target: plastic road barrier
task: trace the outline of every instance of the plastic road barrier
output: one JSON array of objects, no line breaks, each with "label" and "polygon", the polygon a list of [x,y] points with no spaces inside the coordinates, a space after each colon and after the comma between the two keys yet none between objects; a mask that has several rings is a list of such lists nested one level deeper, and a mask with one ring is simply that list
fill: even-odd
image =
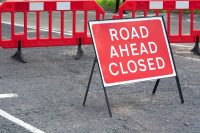
[{"label": "plastic road barrier", "polygon": [[[177,43],[188,43],[195,42],[199,39],[195,39],[200,36],[200,26],[198,23],[200,15],[198,11],[200,10],[200,1],[198,0],[155,0],[127,0],[120,6],[119,10],[119,14],[112,17],[115,19],[122,18],[124,17],[123,13],[126,9],[126,11],[131,11],[132,13],[132,17],[142,17],[155,16],[164,15],[166,23],[167,30],[170,42]],[[174,17],[173,19],[171,18]]]},{"label": "plastic road barrier", "polygon": [[[86,0],[82,1],[78,0],[62,0],[58,1],[52,0],[44,0],[46,1],[38,0],[29,0],[31,1],[23,0],[8,0],[0,4],[0,46],[3,48],[18,48],[17,56],[20,55],[21,48],[36,47],[62,46],[76,45],[87,44],[92,44],[92,40],[89,34],[88,26],[89,14],[93,13],[94,17],[91,19],[96,20],[104,19],[104,10],[99,6],[95,0]],[[77,19],[78,14],[83,18],[83,22]],[[81,47],[79,47],[79,52],[82,52]],[[65,24],[71,22],[71,25],[67,25]],[[81,26],[81,30],[77,28],[79,26]],[[8,24],[5,26],[2,24]]]}]

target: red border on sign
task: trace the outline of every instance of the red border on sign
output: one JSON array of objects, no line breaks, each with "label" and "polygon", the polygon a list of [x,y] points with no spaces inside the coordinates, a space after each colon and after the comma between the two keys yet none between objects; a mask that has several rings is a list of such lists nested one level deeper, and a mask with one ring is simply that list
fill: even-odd
[{"label": "red border on sign", "polygon": [[[131,83],[144,81],[158,79],[172,77],[176,76],[176,72],[172,55],[170,45],[168,40],[164,23],[162,17],[151,17],[147,18],[142,18],[126,19],[112,20],[94,21],[89,21],[89,26],[93,41],[96,55],[98,60],[100,72],[104,87],[112,86],[117,85],[126,84]],[[93,26],[96,25],[114,24],[117,24],[122,23],[126,25],[126,23],[133,22],[137,23],[140,21],[149,21],[151,20],[155,20],[160,21],[161,25],[162,32],[164,37],[164,42],[163,46],[166,45],[165,47],[167,51],[165,51],[166,55],[167,59],[168,58],[171,69],[167,74],[157,76],[149,77],[146,78],[141,76],[141,78],[135,79],[130,79],[123,81],[112,82],[112,81],[108,83],[109,82],[106,82],[105,76],[103,72],[103,69],[106,70],[103,68],[102,67],[102,62],[99,55],[101,55],[98,50],[99,50],[96,46],[100,44],[97,44],[97,39],[95,38]],[[99,38],[100,37],[104,35],[99,34]],[[159,38],[159,34],[157,37]],[[102,38],[102,40],[104,39],[106,38]],[[105,45],[107,44],[103,44],[101,45]]]}]

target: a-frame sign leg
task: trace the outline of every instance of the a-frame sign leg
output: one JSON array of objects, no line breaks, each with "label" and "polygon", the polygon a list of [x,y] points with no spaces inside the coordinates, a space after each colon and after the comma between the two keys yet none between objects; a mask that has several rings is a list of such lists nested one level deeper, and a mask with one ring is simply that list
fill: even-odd
[{"label": "a-frame sign leg", "polygon": [[180,98],[182,104],[183,102],[184,104],[184,101],[182,93],[181,86],[179,81],[179,77],[178,76],[174,77],[176,78],[176,81],[177,85]]},{"label": "a-frame sign leg", "polygon": [[87,88],[84,99],[83,104],[84,107],[85,105],[86,101],[89,89],[91,82],[92,76],[94,71],[95,65],[97,61],[97,58],[95,57],[92,68],[90,75],[90,77],[88,83]]},{"label": "a-frame sign leg", "polygon": [[155,95],[158,85],[160,81],[160,80],[159,78],[156,82],[156,83],[153,90],[152,94]]},{"label": "a-frame sign leg", "polygon": [[[95,57],[92,68],[90,75],[90,77],[88,83],[87,88],[84,99],[83,104],[84,107],[86,102],[86,101],[90,86],[92,78],[93,73],[94,71],[95,65],[97,62],[97,57]],[[107,95],[106,88],[103,86],[104,93],[107,105],[110,117],[112,117],[112,114],[109,102]]]},{"label": "a-frame sign leg", "polygon": [[107,95],[106,89],[107,88],[103,87],[105,96],[108,109],[110,117],[112,117],[112,114],[109,102]]},{"label": "a-frame sign leg", "polygon": [[[176,81],[179,94],[181,102],[182,103],[184,103],[184,101],[182,93],[181,86],[179,81],[179,77],[177,76],[175,76]],[[152,92],[152,95],[155,95],[158,85],[160,81],[160,80],[159,78],[156,82],[156,83]]]}]

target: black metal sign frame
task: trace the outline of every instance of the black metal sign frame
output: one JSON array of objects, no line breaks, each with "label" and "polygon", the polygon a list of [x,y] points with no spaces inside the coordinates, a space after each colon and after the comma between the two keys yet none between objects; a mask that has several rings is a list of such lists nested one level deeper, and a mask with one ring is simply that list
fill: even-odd
[{"label": "black metal sign frame", "polygon": [[[171,54],[174,67],[176,75],[177,76],[174,76],[176,81],[179,94],[179,96],[182,104],[183,102],[184,104],[184,100],[182,92],[180,83],[179,78],[176,67],[172,51],[171,46],[169,45],[170,50],[170,54]],[[93,74],[96,62],[98,65],[99,71],[100,73],[99,63],[97,59],[97,54],[95,50],[93,51],[95,51],[95,55],[96,55],[93,63],[92,68],[89,79],[87,86],[87,87],[84,98],[83,105],[84,106],[85,106],[89,90]],[[100,74],[103,88],[106,101],[110,117],[112,117],[112,113],[108,98],[106,88],[103,83],[103,81],[101,73]],[[157,80],[155,84],[154,88],[152,92],[152,95],[155,95],[156,92],[159,84],[160,83],[160,79],[157,79]],[[166,34],[167,32],[166,27],[164,22],[164,18],[161,16],[162,17],[162,21],[164,25],[165,34],[168,35]],[[168,36],[167,38],[168,44],[170,44],[169,42]],[[91,31],[90,27],[89,25],[90,33]],[[148,18],[152,18],[154,17],[150,17]],[[139,18],[135,18],[133,19],[137,19]],[[102,20],[105,21],[107,20]],[[102,21],[101,19],[100,21]],[[89,22],[91,22],[90,20]]]}]

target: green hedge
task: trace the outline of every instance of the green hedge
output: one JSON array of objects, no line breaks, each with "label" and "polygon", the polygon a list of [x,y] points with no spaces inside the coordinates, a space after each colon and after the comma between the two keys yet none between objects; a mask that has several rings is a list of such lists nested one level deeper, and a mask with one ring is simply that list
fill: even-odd
[{"label": "green hedge", "polygon": [[[117,0],[97,0],[97,1],[104,9],[108,9],[113,10],[115,9],[116,1]],[[122,3],[122,0],[119,1]]]}]

